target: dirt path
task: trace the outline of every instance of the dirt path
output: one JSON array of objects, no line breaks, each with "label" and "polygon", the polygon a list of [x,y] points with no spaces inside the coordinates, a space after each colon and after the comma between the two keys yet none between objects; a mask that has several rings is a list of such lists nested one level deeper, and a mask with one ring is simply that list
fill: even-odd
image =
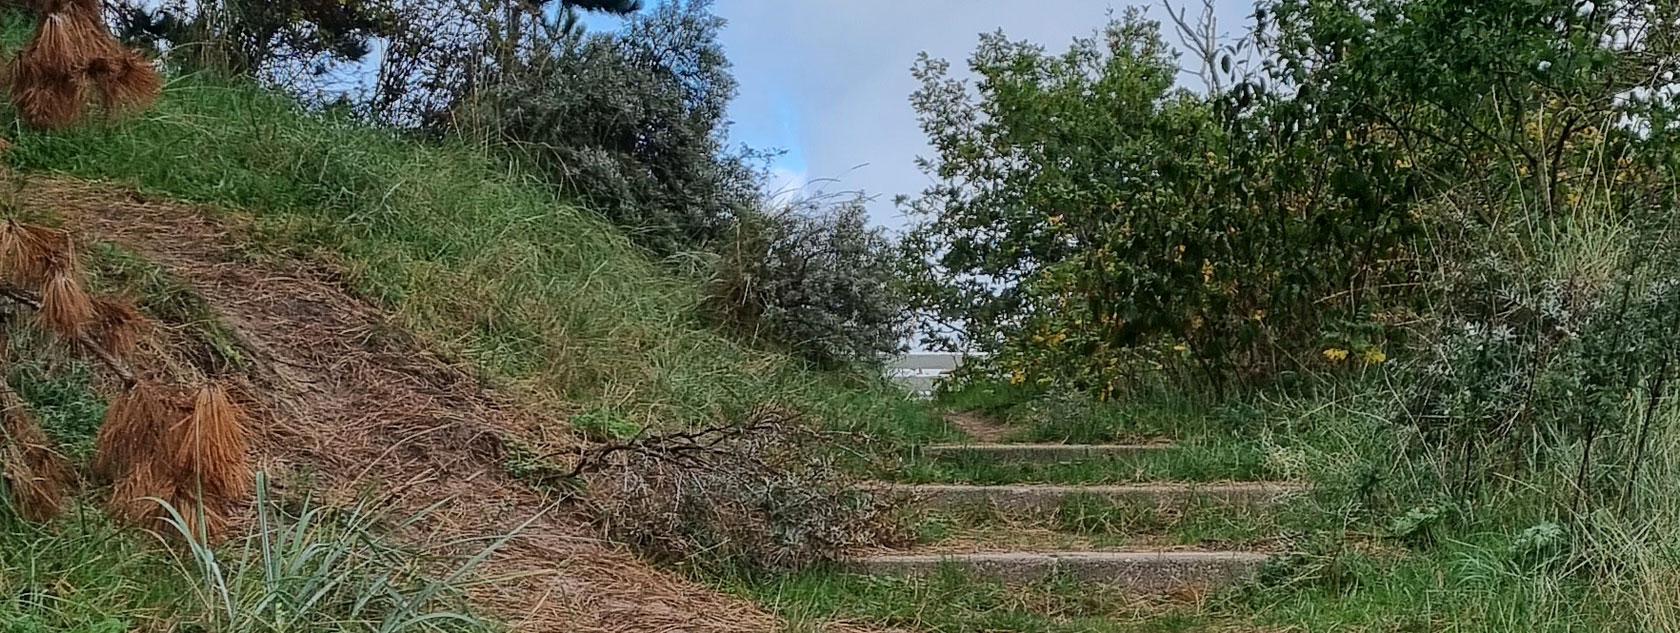
[{"label": "dirt path", "polygon": [[992,420],[979,413],[970,412],[948,414],[945,419],[960,430],[968,435],[977,443],[1001,443],[1009,439],[1017,430]]},{"label": "dirt path", "polygon": [[618,547],[592,537],[587,527],[502,471],[503,437],[542,432],[545,420],[477,382],[470,374],[393,335],[379,311],[350,296],[323,267],[298,263],[254,264],[241,258],[233,244],[241,238],[194,207],[149,201],[124,188],[64,179],[35,178],[24,192],[25,202],[62,214],[68,228],[85,237],[118,243],[151,259],[202,294],[258,361],[246,387],[261,425],[258,452],[264,468],[276,473],[305,475],[322,488],[348,496],[372,491],[400,516],[436,505],[441,509],[405,537],[415,547],[458,559],[528,522],[528,528],[483,567],[491,574],[512,579],[474,587],[470,596],[520,632],[738,632],[779,630],[777,619],[749,602],[729,597],[648,565]]}]

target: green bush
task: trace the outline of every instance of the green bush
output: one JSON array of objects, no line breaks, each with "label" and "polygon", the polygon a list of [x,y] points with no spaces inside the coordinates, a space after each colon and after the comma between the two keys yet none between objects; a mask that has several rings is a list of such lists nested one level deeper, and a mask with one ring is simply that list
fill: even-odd
[{"label": "green bush", "polygon": [[733,239],[723,248],[708,294],[708,306],[716,318],[730,325],[733,330],[787,346],[820,366],[833,367],[852,362],[874,363],[903,350],[909,327],[906,302],[898,278],[896,246],[881,229],[869,226],[861,199],[851,199],[829,207],[821,198],[794,201],[775,213],[749,215],[738,224]]},{"label": "green bush", "polygon": [[711,14],[707,2],[665,2],[648,14],[632,17],[623,31],[562,38],[513,75],[518,81],[502,82],[480,97],[479,112],[465,120],[481,120],[489,129],[485,135],[524,159],[543,178],[569,192],[625,230],[640,245],[662,255],[706,248],[725,238],[737,215],[754,207],[759,199],[760,174],[752,154],[727,148],[727,106],[738,90],[718,36],[725,21]]}]

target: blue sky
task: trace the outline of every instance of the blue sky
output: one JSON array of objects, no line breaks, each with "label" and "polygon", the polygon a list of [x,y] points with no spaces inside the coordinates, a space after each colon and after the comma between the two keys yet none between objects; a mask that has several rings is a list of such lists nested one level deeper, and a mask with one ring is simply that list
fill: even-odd
[{"label": "blue sky", "polygon": [[[1013,39],[1029,39],[1057,51],[1076,36],[1085,35],[1104,24],[1109,12],[1139,3],[1102,0],[717,0],[712,10],[730,22],[722,36],[741,88],[731,110],[733,141],[759,147],[779,148],[787,152],[775,163],[774,186],[845,191],[861,190],[877,197],[870,209],[873,222],[896,229],[906,222],[891,201],[896,194],[916,194],[930,182],[915,168],[914,159],[929,152],[907,98],[917,86],[908,69],[921,51],[952,60],[958,70],[982,33],[1002,29]],[[1253,9],[1253,0],[1215,0],[1221,30],[1238,34]],[[1165,22],[1166,12],[1158,3],[1149,6],[1149,16]],[[610,18],[590,18],[593,28],[612,28]],[[1200,0],[1193,0],[1192,15],[1200,8]]]}]

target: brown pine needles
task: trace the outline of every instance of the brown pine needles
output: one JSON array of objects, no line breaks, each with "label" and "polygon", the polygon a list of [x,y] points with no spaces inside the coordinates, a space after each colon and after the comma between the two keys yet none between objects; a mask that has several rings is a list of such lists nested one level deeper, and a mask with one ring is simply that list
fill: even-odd
[{"label": "brown pine needles", "polygon": [[59,270],[53,274],[43,286],[41,294],[41,306],[37,317],[43,327],[68,341],[77,341],[94,322],[96,316],[94,301],[83,288],[79,279],[68,270]]},{"label": "brown pine needles", "polygon": [[93,300],[93,318],[91,329],[95,342],[103,349],[111,353],[120,355],[130,352],[138,343],[142,330],[146,324],[145,318],[132,303],[120,300],[97,298]]},{"label": "brown pine needles", "polygon": [[249,446],[239,413],[223,386],[212,384],[200,389],[196,395],[192,413],[178,425],[175,465],[179,472],[190,477],[181,484],[195,484],[202,493],[207,504],[212,501],[225,505],[241,500],[252,485],[252,476],[246,459]]},{"label": "brown pine needles", "polygon": [[224,387],[214,384],[203,387],[194,394],[190,411],[162,397],[154,387],[141,383],[112,406],[98,440],[95,461],[96,474],[114,479],[110,509],[114,516],[129,523],[156,528],[173,515],[158,500],[166,502],[177,512],[186,532],[201,540],[216,540],[225,530],[231,513],[250,493],[253,477],[247,457],[249,446],[241,416]]},{"label": "brown pine needles", "polygon": [[8,386],[0,385],[0,395],[4,408],[0,415],[0,440],[5,441],[4,450],[0,454],[0,475],[4,478],[12,505],[21,516],[30,521],[49,521],[62,513],[65,502],[65,491],[69,484],[72,472],[66,459],[52,448],[52,443],[16,394]]},{"label": "brown pine needles", "polygon": [[70,126],[79,120],[87,103],[90,88],[98,92],[101,105],[111,115],[136,111],[150,106],[161,91],[162,79],[151,62],[136,52],[126,48],[112,35],[103,19],[99,2],[78,1],[47,4],[34,38],[20,51],[9,68],[12,101],[22,119],[32,126],[47,129],[58,129]]},{"label": "brown pine needles", "polygon": [[150,107],[161,93],[163,85],[162,77],[148,59],[133,51],[124,51],[118,55],[90,63],[88,73],[99,93],[101,106],[109,114],[119,115],[142,111]]},{"label": "brown pine needles", "polygon": [[51,273],[69,268],[73,257],[70,239],[67,233],[55,229],[8,220],[0,230],[0,265],[5,278],[21,285],[30,286],[43,283]]},{"label": "brown pine needles", "polygon": [[143,381],[137,383],[110,404],[96,439],[92,471],[101,482],[114,482],[127,478],[136,466],[161,450],[171,414],[169,405],[161,399],[158,389],[149,383]]}]

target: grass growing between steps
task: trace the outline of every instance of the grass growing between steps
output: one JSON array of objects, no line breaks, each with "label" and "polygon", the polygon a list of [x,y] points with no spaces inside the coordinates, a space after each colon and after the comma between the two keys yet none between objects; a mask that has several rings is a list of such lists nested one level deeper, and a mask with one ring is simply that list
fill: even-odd
[{"label": "grass growing between steps", "polygon": [[1595,587],[1590,580],[1559,572],[1511,567],[1498,541],[1456,544],[1426,553],[1341,553],[1332,557],[1302,556],[1265,569],[1259,584],[1211,593],[1149,598],[1084,583],[1050,580],[1017,587],[968,577],[952,569],[924,579],[870,578],[834,570],[814,570],[773,579],[735,580],[728,586],[771,607],[804,631],[818,631],[820,623],[841,620],[873,626],[932,632],[987,631],[998,633],[1163,633],[1217,631],[1288,631],[1304,633],[1334,633],[1351,631],[1488,633],[1535,632],[1550,633],[1636,633],[1671,630],[1628,619],[1623,597]]},{"label": "grass growing between steps", "polygon": [[132,184],[152,194],[236,209],[254,218],[253,258],[278,253],[300,254],[343,270],[349,287],[394,315],[394,324],[478,365],[491,380],[525,391],[559,416],[615,419],[630,427],[679,426],[730,416],[769,401],[806,410],[837,427],[915,443],[953,437],[947,425],[875,379],[814,373],[784,355],[746,348],[705,327],[698,316],[699,284],[651,262],[606,221],[557,199],[546,187],[501,168],[493,158],[472,147],[416,141],[345,118],[304,112],[288,99],[244,84],[186,76],[172,80],[158,108],[136,119],[57,133],[16,130],[10,161],[27,174],[56,173]]},{"label": "grass growing between steps", "polygon": [[[1680,600],[1671,589],[1680,578],[1680,508],[1670,490],[1680,467],[1680,410],[1670,410],[1656,427],[1666,430],[1651,442],[1651,457],[1628,508],[1578,512],[1569,486],[1580,466],[1564,458],[1516,481],[1495,479],[1471,493],[1455,493],[1451,456],[1431,452],[1403,428],[1401,397],[1390,376],[1374,375],[1289,391],[1277,390],[1227,405],[1120,403],[1098,421],[1073,422],[1103,437],[1154,436],[1158,430],[1137,411],[1197,411],[1183,423],[1193,437],[1216,438],[1240,431],[1264,457],[1269,476],[1311,484],[1312,493],[1292,498],[1273,515],[1251,515],[1226,508],[1166,514],[1073,501],[1048,520],[1015,524],[984,511],[925,515],[921,528],[922,548],[936,552],[1191,545],[1201,548],[1258,549],[1275,555],[1257,578],[1209,596],[1173,596],[1142,611],[1124,608],[1071,609],[1054,599],[996,600],[997,584],[953,575],[917,580],[863,578],[831,570],[741,584],[742,589],[794,618],[850,620],[877,626],[919,626],[922,630],[1055,631],[1288,631],[1306,633],[1357,631],[1504,633],[1511,631],[1636,633],[1680,631]],[[1125,602],[1087,586],[1061,596],[1066,600]],[[991,409],[1004,417],[1029,405]],[[1626,437],[1605,439],[1603,446],[1618,446]]]},{"label": "grass growing between steps", "polygon": [[1157,604],[1070,580],[1052,579],[1017,587],[971,578],[953,569],[925,579],[872,578],[830,570],[815,570],[774,578],[729,580],[727,588],[756,600],[785,617],[792,632],[822,632],[824,623],[838,620],[931,633],[960,633],[974,631],[1025,633],[1165,633],[1201,631],[1208,621],[1193,607]]},{"label": "grass growing between steps", "polygon": [[1268,469],[1264,450],[1251,442],[1234,439],[1230,441],[1177,445],[1132,456],[1088,458],[1059,462],[1009,461],[982,453],[963,452],[935,457],[921,456],[913,458],[891,478],[907,483],[960,483],[989,485],[1015,483],[1082,484],[1116,484],[1144,482],[1262,481],[1276,476]]},{"label": "grass growing between steps", "polygon": [[916,521],[918,546],[933,551],[1027,551],[1179,547],[1260,550],[1276,548],[1290,535],[1299,534],[1300,522],[1287,512],[1233,507],[1213,502],[1197,502],[1178,507],[1163,507],[1151,504],[1122,504],[1103,500],[1074,497],[1057,508],[1051,516],[1023,518],[1005,516],[988,507],[927,511]]}]

